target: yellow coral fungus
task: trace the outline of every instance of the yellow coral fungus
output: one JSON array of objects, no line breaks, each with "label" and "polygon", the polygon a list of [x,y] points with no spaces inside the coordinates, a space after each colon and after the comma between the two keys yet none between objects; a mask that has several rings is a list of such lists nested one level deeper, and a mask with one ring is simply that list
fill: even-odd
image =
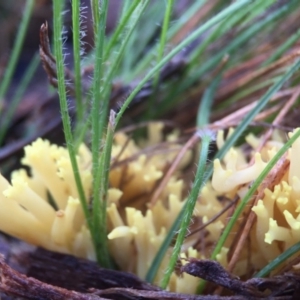
[{"label": "yellow coral fungus", "polygon": [[[52,145],[47,141],[39,139],[31,145],[25,147],[25,156],[23,160],[24,164],[30,167],[31,176],[28,176],[24,169],[17,171],[12,174],[11,185],[1,176],[1,187],[2,193],[0,197],[1,230],[36,245],[55,251],[74,254],[81,257],[86,257],[91,259],[95,259],[89,235],[85,227],[85,222],[81,208],[69,158],[68,152],[65,148]],[[90,161],[90,154],[85,146],[81,146],[79,150],[77,159],[80,167],[84,189],[87,196],[90,192],[91,184],[91,173],[87,166]],[[78,247],[80,240],[88,241]],[[51,198],[54,202],[54,207],[50,203]],[[8,205],[15,208],[6,209]]]},{"label": "yellow coral fungus", "polygon": [[[250,235],[251,241],[250,240],[251,248],[247,251],[251,251],[250,267],[248,263],[248,271],[253,272],[260,269],[279,255],[283,251],[300,241],[299,191],[300,187],[299,181],[300,175],[299,171],[300,167],[299,157],[300,141],[298,138],[289,151],[288,156],[290,163],[290,167],[281,174],[276,174],[281,181],[271,189],[265,189],[263,196],[251,210],[256,214],[257,220]],[[245,140],[254,148],[249,160],[254,159],[254,164],[237,163],[237,157],[243,154],[244,158],[238,161],[246,161],[246,155],[239,150],[238,155],[236,149],[232,149],[223,161],[223,167],[219,159],[214,162],[215,167],[212,182],[214,190],[223,195],[230,197],[233,195],[243,195],[245,190],[244,186],[249,186],[253,180],[255,180],[264,168],[266,164],[283,145],[283,140],[276,132],[273,139],[267,142],[259,152],[255,152],[255,148],[261,144],[259,140],[252,135],[248,136]],[[239,275],[245,275],[247,267],[241,268],[239,267],[247,257],[246,249],[243,249],[235,273]],[[233,240],[231,235],[227,241],[227,245],[231,244]],[[219,144],[223,143],[222,134],[219,134]],[[237,231],[240,223],[236,224]],[[202,214],[203,218],[207,216]]]},{"label": "yellow coral fungus", "polygon": [[[185,202],[184,195],[190,184],[180,178],[181,171],[191,160],[191,153],[187,152],[178,169],[170,178],[155,205],[149,205],[151,193],[180,150],[181,145],[176,142],[176,133],[166,137],[169,142],[163,150],[158,147],[163,138],[160,122],[149,125],[148,138],[139,145],[122,133],[116,133],[112,153],[111,169],[109,175],[110,187],[108,191],[107,215],[108,229],[107,234],[110,254],[121,270],[132,272],[144,279],[158,250]],[[75,255],[95,260],[95,254],[90,235],[79,201],[68,153],[65,148],[56,146],[40,139],[26,147],[23,163],[30,168],[30,176],[23,170],[14,172],[10,183],[0,175],[0,230],[36,245],[52,250]],[[280,174],[280,182],[273,188],[264,190],[263,196],[252,209],[256,216],[256,221],[249,236],[249,249],[244,248],[234,270],[236,274],[242,276],[260,269],[286,249],[300,240],[300,179],[298,155],[300,147],[299,139],[289,150],[290,167],[284,174]],[[236,196],[242,197],[252,181],[256,179],[268,162],[283,144],[281,137],[277,135],[267,142],[259,152],[254,151],[261,144],[260,140],[252,135],[245,138],[253,150],[247,157],[240,147],[232,148],[222,161],[215,160],[212,180],[203,188],[196,205],[190,230],[197,229],[197,226],[207,223],[222,211],[226,203],[233,200]],[[181,261],[184,265],[186,257],[209,258],[212,250],[226,224],[227,214],[221,214],[217,219],[209,223],[201,233],[190,235],[182,247]],[[85,194],[88,200],[91,195],[91,155],[88,149],[83,145],[79,148],[77,160]],[[199,280],[186,275],[179,277],[173,272],[168,288],[172,291],[190,293],[194,293]],[[216,258],[225,268],[228,264],[231,246],[242,223],[241,218],[235,226],[224,246]],[[155,283],[160,283],[169,259],[166,255],[155,278]],[[217,147],[224,145],[224,135],[222,131],[217,136]]]},{"label": "yellow coral fungus", "polygon": [[[147,207],[147,196],[161,177],[165,169],[174,159],[181,147],[176,141],[176,134],[171,134],[168,138],[169,142],[167,148],[158,149],[149,154],[132,140],[128,141],[128,137],[122,133],[116,133],[112,153],[112,167],[109,175],[110,185],[107,202],[109,247],[112,257],[120,268],[125,271],[131,271],[144,278],[149,267],[166,234],[182,207],[183,181],[178,178],[179,173],[172,176],[156,205],[150,208]],[[0,199],[0,230],[34,244],[50,250],[66,253],[95,260],[95,254],[90,235],[78,198],[78,194],[67,149],[51,144],[47,141],[39,139],[25,149],[25,156],[21,162],[30,168],[30,176],[23,170],[14,172],[10,183],[0,176],[0,186],[1,190]],[[78,151],[77,160],[85,194],[88,200],[91,195],[91,153],[83,144]],[[144,147],[157,147],[158,143],[162,142],[162,123],[153,123],[149,127],[147,140],[143,142]],[[181,278],[177,278],[172,285],[176,291],[186,285],[180,284]],[[178,171],[190,161],[191,153],[187,152]],[[162,277],[167,260],[165,260],[156,282]],[[193,292],[196,286],[190,291]]]}]

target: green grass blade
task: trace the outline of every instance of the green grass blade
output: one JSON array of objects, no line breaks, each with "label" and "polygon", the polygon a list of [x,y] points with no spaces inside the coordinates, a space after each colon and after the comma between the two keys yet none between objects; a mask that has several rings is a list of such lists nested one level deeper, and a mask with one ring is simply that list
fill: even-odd
[{"label": "green grass blade", "polygon": [[191,3],[191,4],[183,14],[171,27],[168,33],[168,36],[171,38],[181,29],[184,24],[194,16],[195,12],[196,12],[208,1],[204,0],[197,0],[199,1],[194,1],[194,3]]},{"label": "green grass blade", "polygon": [[[167,6],[165,12],[162,29],[161,31],[160,40],[158,46],[158,52],[156,60],[158,64],[162,59],[165,51],[167,37],[167,33],[169,26],[171,16],[174,2],[174,0],[168,0],[167,2]],[[161,73],[157,72],[154,77],[153,80],[153,84],[152,89],[153,87],[154,92],[151,98],[149,99],[148,110],[147,109],[148,116],[151,120],[151,116],[155,110],[154,105],[155,107],[156,92],[160,74]]]},{"label": "green grass blade", "polygon": [[167,55],[152,69],[148,73],[140,82],[125,101],[116,117],[116,124],[117,126],[123,114],[133,99],[137,94],[146,82],[154,76],[167,62],[185,47],[188,45],[204,32],[208,29],[221,21],[229,15],[234,13],[246,5],[252,2],[251,0],[241,0],[234,3],[218,14],[210,19],[201,26],[196,30],[188,37],[178,45]]},{"label": "green grass blade", "polygon": [[[251,22],[253,18],[257,17],[257,15],[261,14],[264,10],[274,2],[274,0],[269,1],[270,3],[266,6],[267,1],[263,2],[258,2],[254,3],[251,7],[249,6],[224,20],[206,39],[202,44],[191,53],[190,58],[190,63],[189,61],[190,68],[194,67],[197,63],[199,64],[198,58],[202,55],[209,45],[218,38],[223,37],[225,33],[226,33],[233,28],[237,28],[245,25],[246,28],[251,27]],[[251,18],[248,16],[251,15]],[[247,24],[248,21],[250,24]]]},{"label": "green grass blade", "polygon": [[[81,55],[80,42],[81,44],[80,37],[81,39],[80,28],[80,0],[72,0],[72,22],[73,44],[74,67],[75,79],[75,89],[76,111],[76,119],[77,123],[76,127],[81,126],[84,116],[83,103],[82,94],[81,71]],[[76,128],[75,133],[79,130]]]},{"label": "green grass blade", "polygon": [[[102,115],[106,116],[108,112],[109,102],[109,96],[111,87],[111,83],[117,71],[117,69],[123,57],[127,46],[133,33],[134,33],[138,23],[150,0],[140,0],[137,6],[133,16],[132,15],[133,20],[128,19],[128,25],[127,32],[125,36],[115,57],[112,58],[110,69],[105,79],[104,83],[103,102],[102,111]],[[99,125],[103,128],[105,124],[105,120],[104,118],[99,121],[103,123]]]},{"label": "green grass blade", "polygon": [[129,22],[130,18],[138,5],[139,5],[140,1],[141,0],[134,0],[124,14],[113,34],[109,41],[105,51],[104,60],[107,60],[111,54],[111,53],[113,49],[117,43],[120,36],[124,31]]},{"label": "green grass blade", "polygon": [[[168,39],[172,38],[181,28],[184,23],[188,20],[194,15],[195,11],[198,11],[203,5],[207,1],[203,0],[198,0],[200,1],[195,1],[187,11],[181,16],[179,20],[174,23],[171,27],[168,33]],[[154,58],[157,50],[157,45],[153,48],[155,49],[150,50],[147,56],[142,57],[142,58],[138,63],[137,65],[133,67],[131,71],[128,75],[127,82],[130,82],[145,70],[150,65]]]},{"label": "green grass blade", "polygon": [[74,146],[73,138],[71,128],[71,122],[68,109],[68,105],[67,101],[65,79],[63,55],[62,48],[63,50],[62,39],[62,13],[64,2],[65,1],[55,0],[53,2],[53,19],[54,39],[55,55],[57,71],[58,85],[58,90],[62,120],[65,137],[66,142],[69,154],[75,180],[79,196],[79,198],[87,223],[91,233],[93,239],[94,235],[92,229],[88,206],[83,187],[76,158],[76,149]]},{"label": "green grass blade", "polygon": [[97,39],[99,27],[101,14],[100,11],[99,0],[90,0],[90,3],[92,12],[93,26],[94,40],[96,40]]},{"label": "green grass blade", "polygon": [[[112,110],[111,112],[107,128],[107,131],[105,143],[103,150],[100,155],[100,160],[101,176],[96,179],[100,181],[99,197],[100,201],[98,201],[99,205],[98,211],[94,208],[93,214],[98,214],[100,224],[98,233],[98,237],[101,242],[101,248],[100,250],[104,248],[108,249],[107,238],[107,194],[108,189],[109,185],[109,173],[110,172],[106,171],[110,169],[111,154],[112,144],[113,144],[114,130],[115,129],[114,122],[115,113]],[[106,264],[107,266],[112,267],[112,262],[109,254],[107,251]]]},{"label": "green grass blade", "polygon": [[256,278],[259,278],[268,276],[270,273],[272,271],[289,258],[295,254],[300,251],[300,242],[297,243],[285,251],[277,257],[271,262],[262,269],[252,277]]},{"label": "green grass blade", "polygon": [[272,5],[273,5],[278,1],[276,0],[267,0],[263,1],[260,1],[257,6],[254,6],[245,17],[244,19],[245,23],[247,23],[253,21],[254,18],[262,12],[267,10]]},{"label": "green grass blade", "polygon": [[[220,81],[221,77],[222,76],[218,76],[211,84],[207,89],[200,104],[197,119],[197,127],[201,127],[208,123],[209,119],[211,105],[215,91]],[[148,271],[145,280],[148,282],[153,282],[160,265],[173,239],[175,234],[168,234],[166,238],[165,238]],[[175,233],[178,229],[183,218],[184,214],[187,210],[188,203],[186,202],[183,209],[180,212],[174,223],[172,225],[168,233]]]},{"label": "green grass blade", "polygon": [[[103,150],[100,155],[100,163],[97,172],[94,176],[94,184],[93,188],[94,192],[94,197],[98,197],[99,201],[94,201],[93,206],[93,220],[96,232],[101,232],[97,239],[97,249],[99,249],[99,255],[104,261],[103,254],[103,248],[107,248],[106,217],[106,200],[108,185],[108,177],[109,175],[107,171],[110,165],[110,156],[113,140],[113,131],[112,122],[110,121],[105,143],[103,146]],[[147,0],[139,3],[140,7],[140,13],[137,14],[137,18],[131,23],[132,27],[128,32],[115,59],[112,64],[109,72],[104,83],[102,95],[102,119],[97,121],[101,128],[104,128],[106,118],[105,117],[107,113],[109,103],[108,103],[110,88],[110,84],[124,52],[127,43],[132,33],[138,22],[140,16],[150,0]],[[112,265],[108,262],[110,261],[108,251],[105,258],[107,265]],[[97,153],[99,160],[99,150]]]},{"label": "green grass blade", "polygon": [[92,86],[92,133],[92,174],[93,178],[92,197],[92,212],[93,210],[92,219],[94,236],[94,240],[97,260],[100,265],[104,267],[110,267],[110,262],[109,255],[107,246],[106,235],[103,239],[103,235],[98,233],[106,229],[106,225],[102,219],[101,206],[101,201],[105,200],[100,198],[100,190],[101,182],[98,180],[101,173],[101,164],[99,156],[99,153],[102,146],[101,142],[103,138],[105,120],[107,120],[107,116],[102,111],[104,99],[103,94],[104,88],[102,83],[104,71],[104,51],[105,31],[108,6],[108,0],[104,0],[100,9],[99,24],[97,24],[97,34],[96,39],[94,75]]},{"label": "green grass blade", "polygon": [[11,99],[10,104],[7,111],[3,116],[1,119],[0,126],[0,145],[2,144],[3,140],[13,116],[16,109],[22,98],[22,97],[26,90],[35,73],[36,70],[40,62],[40,58],[38,54],[35,54],[27,68],[25,73],[22,78],[21,82],[18,85],[17,89],[13,98]]},{"label": "green grass blade", "polygon": [[198,134],[202,136],[200,155],[198,165],[195,178],[192,189],[188,197],[186,205],[183,207],[185,208],[180,227],[178,235],[166,270],[161,284],[161,288],[166,289],[170,279],[171,275],[173,272],[178,259],[180,255],[181,248],[183,244],[193,213],[196,203],[202,188],[204,187],[205,183],[204,179],[205,175],[205,171],[209,147],[212,137],[212,133],[204,131]]},{"label": "green grass blade", "polygon": [[176,233],[177,232],[183,218],[184,213],[186,210],[187,202],[186,202],[183,208],[180,212],[178,216],[172,225],[169,231],[169,233],[164,239],[161,245],[159,250],[156,255],[146,275],[145,280],[148,282],[153,283],[154,280],[162,261],[166,254]]},{"label": "green grass blade", "polygon": [[211,108],[213,102],[214,96],[217,90],[217,88],[220,83],[221,79],[221,75],[218,75],[207,88],[204,93],[201,102],[199,106],[197,117],[197,121],[196,122],[197,128],[200,128],[208,124],[209,124],[209,119]]},{"label": "green grass blade", "polygon": [[25,6],[22,20],[19,26],[17,35],[14,44],[11,56],[10,58],[0,85],[0,114],[2,109],[1,108],[3,104],[4,97],[6,93],[11,82],[12,77],[15,70],[18,59],[20,55],[21,50],[25,37],[30,19],[31,17],[35,2],[34,0],[27,0]]}]

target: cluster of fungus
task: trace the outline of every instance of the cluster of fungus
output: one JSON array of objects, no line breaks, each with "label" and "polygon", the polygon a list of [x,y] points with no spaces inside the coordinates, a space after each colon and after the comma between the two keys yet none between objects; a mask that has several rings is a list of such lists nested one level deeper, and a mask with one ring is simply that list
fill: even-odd
[{"label": "cluster of fungus", "polygon": [[[107,213],[109,250],[115,262],[121,270],[134,273],[143,279],[163,241],[184,204],[187,190],[191,184],[182,179],[183,171],[192,160],[191,151],[187,152],[177,170],[170,178],[155,204],[149,202],[151,194],[183,146],[178,142],[176,132],[166,136],[165,147],[157,147],[163,140],[162,123],[152,123],[148,129],[148,140],[138,144],[121,132],[115,134],[109,178],[110,186],[107,199]],[[45,140],[39,139],[25,148],[25,156],[21,162],[30,169],[29,173],[23,169],[13,172],[10,183],[0,175],[0,230],[35,245],[51,250],[95,260],[95,253],[85,218],[78,198],[78,194],[67,149],[51,144]],[[289,167],[281,177],[280,183],[272,190],[266,189],[263,196],[252,209],[258,218],[251,232],[251,264],[253,272],[260,269],[286,249],[300,240],[300,168],[297,156],[300,150],[300,141],[296,141],[289,151],[287,157],[290,161]],[[237,197],[242,198],[249,184],[257,177],[284,142],[280,134],[275,134],[257,153],[256,150],[261,143],[260,139],[250,135],[246,139],[248,146],[247,156],[244,148],[232,148],[222,161],[215,160],[213,178],[202,190],[195,208],[193,222],[191,229],[210,220],[223,209],[226,203]],[[226,214],[206,226],[204,231],[193,234],[187,238],[182,248],[182,264],[185,257],[209,258],[212,250],[226,224]],[[90,199],[92,186],[91,163],[91,154],[86,146],[81,145],[78,151],[77,160],[86,198]],[[175,292],[194,293],[199,280],[186,274],[178,276],[174,273],[171,278],[168,289]],[[228,263],[228,251],[234,237],[232,233],[216,259],[226,267]],[[249,261],[245,250],[233,271],[240,276],[245,274]],[[172,251],[171,247],[162,263],[154,283],[159,284],[168,262],[168,254]],[[221,147],[224,142],[223,132],[219,131],[216,146]],[[238,222],[234,230],[238,230]]]},{"label": "cluster of fungus", "polygon": [[[256,221],[249,235],[250,249],[245,248],[241,255],[234,271],[236,275],[243,276],[250,268],[250,274],[261,269],[267,264],[272,261],[283,252],[295,244],[300,241],[300,166],[299,162],[300,140],[298,139],[294,143],[288,152],[285,158],[288,161],[287,168],[280,169],[276,176],[278,183],[273,184],[272,182],[263,190],[262,197],[256,201],[255,205],[250,209],[256,214]],[[247,145],[251,147],[248,159],[244,151],[240,148],[234,149],[233,147],[225,157],[222,163],[218,160],[214,160],[214,173],[212,179],[212,187],[217,194],[228,197],[233,200],[237,195],[242,200],[252,182],[259,176],[267,164],[284,144],[286,137],[278,132],[275,132],[272,138],[262,145],[262,140],[250,134],[246,138]],[[217,142],[219,148],[224,142],[223,133],[221,130],[218,135]],[[227,246],[232,243],[234,237],[234,233],[227,241]],[[238,220],[234,231],[237,232],[242,220]],[[227,256],[223,257],[223,264],[227,265]],[[223,247],[224,253],[228,253],[229,248]],[[288,134],[290,138],[298,129],[293,132]],[[259,153],[255,149],[260,149]],[[252,254],[247,256],[247,252]]]}]

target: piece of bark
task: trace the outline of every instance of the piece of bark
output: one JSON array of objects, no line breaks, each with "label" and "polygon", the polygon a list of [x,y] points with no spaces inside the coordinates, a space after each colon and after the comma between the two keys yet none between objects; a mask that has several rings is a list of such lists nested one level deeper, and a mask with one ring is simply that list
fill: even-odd
[{"label": "piece of bark", "polygon": [[131,288],[139,290],[149,290],[156,291],[160,289],[155,286],[147,283],[141,280],[133,274],[114,270],[105,269],[100,267],[94,262],[74,257],[70,255],[63,254],[52,252],[42,249],[38,249],[38,250],[30,254],[28,260],[28,270],[27,275],[47,283],[64,288],[74,290],[81,292],[86,292],[91,288],[99,289],[99,290],[116,287]]},{"label": "piece of bark", "polygon": [[[0,290],[8,294],[27,299],[51,299],[58,300],[62,299],[89,300],[115,299],[130,300],[145,299],[180,300],[184,299],[189,300],[217,300],[221,299],[228,300],[244,300],[247,298],[240,296],[223,297],[219,296],[197,296],[166,292],[159,289],[142,281],[133,275],[127,273],[100,268],[94,263],[67,255],[49,252],[45,250],[39,249],[38,251],[30,255],[30,259],[27,263],[31,264],[30,273],[56,283],[61,286],[70,286],[70,282],[76,290],[83,289],[84,293],[78,292],[46,283],[34,278],[29,277],[14,270],[5,263],[3,255],[0,258]],[[98,289],[89,289],[93,286],[97,286]],[[119,286],[132,286],[126,288]],[[115,286],[115,288],[105,288]]]},{"label": "piece of bark", "polygon": [[14,270],[10,267],[4,262],[4,258],[1,254],[0,259],[0,291],[12,295],[19,297],[23,297],[27,299],[36,300],[64,300],[68,299],[79,300],[101,300],[106,299],[101,297],[94,294],[85,294],[53,286],[45,283],[33,278],[31,278]]},{"label": "piece of bark", "polygon": [[[233,300],[246,300],[247,298],[240,296],[223,297],[221,296],[198,296],[181,294],[158,290],[140,290],[129,288],[113,288],[102,290],[90,289],[88,293],[82,293],[48,284],[34,278],[29,277],[14,270],[4,262],[4,257],[0,255],[0,291],[16,297],[20,297],[33,300],[63,300],[67,299],[78,300],[103,300],[107,299],[122,300],[149,300],[153,299],[170,300]],[[108,284],[109,276],[101,279]],[[69,278],[65,280],[72,278],[73,274],[69,274]],[[59,276],[61,269],[55,275]],[[147,288],[149,284],[145,283],[145,287]],[[122,275],[122,272],[118,272],[114,272]],[[114,285],[115,281],[113,280],[112,284]],[[109,270],[104,270],[109,273]]]},{"label": "piece of bark", "polygon": [[105,297],[111,296],[111,299],[134,300],[151,300],[155,299],[164,300],[249,300],[249,298],[242,296],[230,296],[208,295],[203,296],[201,295],[190,295],[177,293],[173,293],[165,291],[152,291],[136,290],[127,288],[113,288],[109,289],[100,291],[93,291],[98,295]]},{"label": "piece of bark", "polygon": [[222,267],[218,262],[210,260],[199,260],[191,258],[187,264],[181,267],[181,271],[189,274],[206,280],[228,289],[232,292],[238,295],[242,295],[247,297],[247,299],[259,299],[263,298],[268,299],[300,299],[300,274],[289,273],[271,278],[253,278],[246,281],[243,281],[234,276]]}]

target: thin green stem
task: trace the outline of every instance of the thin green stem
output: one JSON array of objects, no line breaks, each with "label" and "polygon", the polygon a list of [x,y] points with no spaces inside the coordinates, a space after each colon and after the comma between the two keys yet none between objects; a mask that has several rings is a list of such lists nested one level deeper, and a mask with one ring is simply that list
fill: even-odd
[{"label": "thin green stem", "polygon": [[[93,210],[94,223],[95,229],[95,231],[105,233],[104,235],[99,234],[98,241],[99,245],[103,248],[106,243],[107,236],[106,236],[106,197],[108,186],[108,181],[110,161],[110,156],[113,140],[114,122],[114,118],[111,113],[106,139],[101,152],[100,165],[98,171],[95,175],[94,180],[95,184],[93,188],[98,190],[100,201],[94,201]],[[110,83],[120,62],[129,39],[137,24],[139,19],[149,2],[148,0],[139,3],[140,9],[137,17],[131,25],[132,26],[124,39],[119,51],[112,64],[109,72],[104,83],[102,95],[103,100],[102,111],[102,119],[98,121],[103,123],[99,126],[104,129],[104,118],[107,114],[109,102],[108,104],[110,89]],[[100,250],[98,255],[103,259],[104,253],[104,249]],[[106,260],[109,261],[108,251],[106,255]],[[97,154],[99,157],[99,150]]]},{"label": "thin green stem", "polygon": [[214,96],[217,90],[217,88],[221,80],[221,75],[218,75],[211,83],[207,88],[204,93],[200,103],[198,111],[196,124],[199,129],[209,123],[209,119],[211,108],[213,102]]},{"label": "thin green stem", "polygon": [[121,33],[124,32],[125,27],[128,25],[128,22],[134,11],[139,4],[140,0],[136,0],[130,4],[128,11],[124,12],[124,15],[119,23],[112,36],[108,43],[107,47],[105,51],[104,60],[107,60],[111,54],[113,48],[117,42],[119,38]]},{"label": "thin green stem", "polygon": [[25,37],[30,19],[31,17],[35,2],[34,0],[27,0],[25,6],[22,20],[19,26],[17,35],[15,40],[14,45],[11,56],[10,58],[0,86],[0,113],[1,113],[3,105],[4,97],[7,91],[11,81],[13,74],[15,70],[18,59],[19,58],[22,47]]},{"label": "thin green stem", "polygon": [[[194,2],[180,18],[170,29],[168,33],[169,38],[172,38],[182,27],[185,22],[193,17],[194,14],[204,5],[206,1],[204,0],[199,0]],[[130,82],[140,74],[143,70],[147,68],[153,59],[154,56],[157,50],[157,46],[154,46],[152,50],[150,50],[148,55],[143,57],[133,69],[131,70],[130,74],[128,74],[127,78],[127,82]]]},{"label": "thin green stem", "polygon": [[20,83],[19,84],[14,96],[11,100],[8,109],[5,113],[1,119],[0,126],[0,146],[2,143],[5,135],[9,126],[10,122],[12,119],[15,111],[22,98],[22,97],[26,90],[39,64],[40,60],[39,55],[35,54],[26,70],[25,74],[24,74]]},{"label": "thin green stem", "polygon": [[[81,71],[81,63],[80,52],[81,54],[80,45],[80,0],[72,0],[72,18],[73,40],[73,48],[74,62],[75,84],[75,88],[76,110],[76,115],[77,127],[84,121],[83,119],[84,115],[82,98],[82,94]],[[74,131],[77,132],[77,130]]]},{"label": "thin green stem", "polygon": [[277,257],[271,262],[262,269],[252,277],[256,278],[259,278],[268,276],[272,270],[273,270],[293,255],[300,251],[300,242],[296,243],[296,244],[289,248]]},{"label": "thin green stem", "polygon": [[65,138],[69,154],[74,176],[79,196],[79,198],[87,223],[91,233],[92,237],[94,236],[92,229],[89,211],[88,210],[88,206],[81,179],[77,161],[76,156],[76,149],[74,146],[73,138],[71,128],[71,122],[68,107],[67,101],[64,69],[62,37],[61,38],[62,30],[62,13],[64,1],[58,0],[53,0],[53,18],[54,40],[55,54],[57,70],[58,86],[59,99],[60,103],[60,107]]},{"label": "thin green stem", "polygon": [[179,259],[181,248],[183,244],[186,234],[188,228],[192,217],[196,202],[202,189],[205,184],[205,180],[204,182],[206,163],[208,154],[209,146],[212,136],[212,132],[201,132],[202,140],[199,160],[196,174],[192,189],[187,201],[185,208],[179,231],[173,251],[170,258],[168,266],[161,283],[161,288],[166,289],[170,279],[171,275],[173,272],[178,259]]},{"label": "thin green stem", "polygon": [[[107,202],[107,194],[109,183],[109,174],[111,157],[112,143],[113,145],[114,128],[115,130],[114,124],[115,112],[111,111],[107,129],[106,143],[101,154],[100,161],[101,171],[102,169],[101,176],[96,179],[100,181],[100,192],[99,199],[100,197],[99,205],[100,203],[99,212],[94,210],[94,214],[98,214],[98,221],[101,225],[98,232],[99,239],[101,242],[102,249],[105,249],[105,253],[103,250],[98,252],[97,251],[97,255],[105,256],[107,267],[112,265],[108,251],[107,238],[107,230],[106,226],[107,222],[106,206]],[[96,256],[98,261],[102,260],[104,258]]]},{"label": "thin green stem", "polygon": [[[145,280],[152,283],[156,275],[158,269],[170,245],[172,240],[173,240],[174,234],[179,228],[185,214],[189,208],[190,202],[187,201],[184,205],[176,219],[174,223],[173,223],[167,236],[164,240],[161,246],[146,275]],[[197,119],[197,127],[201,127],[208,124],[211,110],[211,104],[213,100],[215,90],[221,79],[221,75],[219,75],[211,84],[207,89],[207,91],[205,92],[199,108]],[[203,180],[203,184],[207,183]]]},{"label": "thin green stem", "polygon": [[[127,33],[123,39],[118,52],[114,58],[111,64],[111,66],[107,76],[104,82],[103,101],[102,115],[106,116],[108,112],[109,102],[109,96],[111,87],[111,83],[123,56],[127,45],[137,25],[139,20],[143,13],[149,2],[149,0],[145,0],[141,1],[139,0],[139,2],[134,13],[137,16],[133,16],[133,21],[130,20],[126,21],[130,24]],[[104,128],[105,123],[106,119],[102,118],[100,121],[101,123],[99,127]]]},{"label": "thin green stem", "polygon": [[111,67],[107,76],[104,83],[104,98],[106,102],[104,104],[103,110],[103,114],[107,115],[109,103],[108,104],[109,98],[109,94],[111,87],[110,83],[111,83],[119,65],[120,65],[121,60],[124,55],[126,48],[129,42],[131,37],[135,30],[140,19],[142,15],[149,3],[149,0],[144,0],[140,1],[136,9],[134,20],[131,22],[129,27],[127,33],[123,39],[120,48],[111,65]]},{"label": "thin green stem", "polygon": [[[158,49],[157,59],[157,63],[158,63],[162,60],[165,50],[167,38],[167,34],[171,17],[174,1],[175,0],[168,0],[167,2],[167,6],[165,12],[160,38]],[[153,88],[154,92],[149,102],[148,112],[149,118],[152,115],[155,109],[155,103],[157,87],[160,73],[158,72],[154,75],[153,82]]]},{"label": "thin green stem", "polygon": [[154,259],[146,275],[146,276],[145,280],[148,282],[153,283],[154,280],[162,261],[166,254],[174,237],[176,232],[177,232],[183,218],[183,216],[186,210],[187,202],[186,202],[180,212],[176,219],[172,225],[167,235],[164,239],[161,245],[159,250],[156,254]]},{"label": "thin green stem", "polygon": [[103,61],[105,34],[106,22],[109,0],[104,0],[100,10],[99,23],[97,29],[95,56],[95,61],[94,74],[92,86],[92,164],[93,186],[93,230],[96,234],[94,239],[97,259],[101,266],[109,268],[110,264],[106,239],[107,239],[106,235],[99,234],[99,232],[103,232],[106,228],[105,220],[101,219],[102,215],[101,210],[102,201],[106,201],[101,198],[101,183],[100,179],[101,171],[101,154],[99,160],[99,154],[101,146],[101,141],[103,138],[104,125],[107,119],[106,114],[102,110],[104,106],[104,101],[105,101],[103,92],[105,87],[100,83],[103,79],[104,69],[104,59]]},{"label": "thin green stem", "polygon": [[92,13],[93,23],[94,40],[96,40],[97,36],[98,36],[98,32],[100,20],[100,13],[99,0],[90,0]]}]

